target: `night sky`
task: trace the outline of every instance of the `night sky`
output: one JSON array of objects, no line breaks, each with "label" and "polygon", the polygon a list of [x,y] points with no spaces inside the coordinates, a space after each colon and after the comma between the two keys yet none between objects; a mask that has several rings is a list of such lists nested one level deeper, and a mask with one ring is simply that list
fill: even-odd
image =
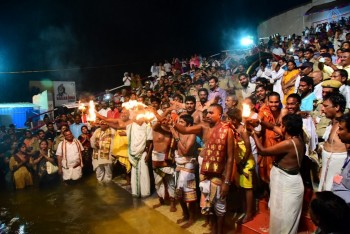
[{"label": "night sky", "polygon": [[310,1],[300,0],[289,1],[263,0],[230,0],[205,1],[189,0],[185,1],[167,0],[160,1],[138,0],[91,1],[87,0],[55,1],[44,0],[40,1],[0,1],[0,72],[8,72],[28,70],[41,70],[80,67],[101,67],[93,69],[79,69],[67,71],[20,74],[0,74],[0,96],[0,102],[8,102],[31,101],[28,85],[29,80],[40,80],[44,79],[59,80],[71,80],[76,81],[78,91],[100,92],[107,88],[115,87],[121,84],[122,74],[126,71],[134,71],[146,74],[153,62],[157,62],[174,57],[188,57],[194,53],[209,55],[231,47],[234,43],[234,39],[247,34],[255,36],[258,23],[280,12]]}]

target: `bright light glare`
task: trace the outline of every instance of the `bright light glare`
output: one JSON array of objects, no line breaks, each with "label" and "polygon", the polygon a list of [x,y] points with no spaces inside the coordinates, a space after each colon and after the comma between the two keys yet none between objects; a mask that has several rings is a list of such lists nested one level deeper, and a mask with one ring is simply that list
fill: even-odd
[{"label": "bright light glare", "polygon": [[253,44],[253,42],[252,37],[248,36],[249,37],[245,37],[241,39],[241,44],[244,46],[248,46]]}]

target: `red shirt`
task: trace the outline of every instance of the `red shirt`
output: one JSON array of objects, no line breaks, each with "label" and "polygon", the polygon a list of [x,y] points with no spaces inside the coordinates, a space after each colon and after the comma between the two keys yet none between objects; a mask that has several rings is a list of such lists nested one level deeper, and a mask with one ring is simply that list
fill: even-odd
[{"label": "red shirt", "polygon": [[107,118],[111,118],[115,119],[119,118],[119,113],[118,109],[115,108],[114,111],[110,110],[107,112]]}]

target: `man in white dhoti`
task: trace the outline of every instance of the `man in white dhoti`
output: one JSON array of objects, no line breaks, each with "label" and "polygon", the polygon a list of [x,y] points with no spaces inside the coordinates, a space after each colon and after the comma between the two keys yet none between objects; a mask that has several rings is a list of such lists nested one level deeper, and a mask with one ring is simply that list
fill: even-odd
[{"label": "man in white dhoti", "polygon": [[346,106],[346,100],[344,96],[338,93],[332,94],[324,97],[322,106],[321,110],[327,118],[331,119],[331,124],[327,127],[323,138],[325,141],[322,147],[321,145],[322,153],[322,168],[320,176],[320,183],[318,189],[320,191],[330,191],[332,187],[333,179],[335,175],[340,173],[342,167],[345,159],[347,156],[347,150],[346,145],[338,138],[337,131],[339,127],[339,123],[337,119],[342,116]]},{"label": "man in white dhoti", "polygon": [[173,162],[173,156],[172,151],[175,143],[175,139],[172,136],[168,129],[164,130],[162,125],[157,121],[153,128],[153,140],[152,163],[153,169],[155,182],[155,186],[159,199],[159,204],[154,205],[153,207],[156,208],[164,204],[164,202],[168,197],[170,201],[170,212],[176,212],[175,199],[175,172]]},{"label": "man in white dhoti", "polygon": [[82,157],[82,153],[81,153],[84,149],[82,145],[78,140],[74,138],[70,130],[65,130],[63,133],[64,137],[63,141],[59,143],[56,153],[58,161],[59,172],[62,176],[64,181],[73,180],[79,180],[82,176],[82,170],[83,164]]},{"label": "man in white dhoti", "polygon": [[267,148],[264,148],[254,130],[254,126],[250,125],[248,121],[247,128],[250,130],[258,149],[258,153],[262,156],[270,155],[276,157],[276,161],[274,161],[270,176],[270,200],[269,198],[270,216],[269,233],[272,234],[291,233],[289,234],[297,233],[302,208],[304,188],[301,176],[299,172],[304,153],[305,146],[303,141],[300,137],[303,131],[303,123],[300,115],[294,114],[288,114],[282,118],[281,129],[285,140],[277,144]]},{"label": "man in white dhoti", "polygon": [[[183,213],[183,217],[176,222],[179,224],[185,222],[187,222],[180,227],[185,228],[190,227],[194,222],[195,210],[195,206],[197,199],[196,189],[195,168],[194,162],[197,160],[194,156],[196,135],[194,134],[181,134],[176,131],[173,127],[169,127],[177,143],[177,146],[175,151],[176,173],[176,198],[179,202],[181,206]],[[180,116],[178,120],[178,124],[185,127],[193,125],[194,121],[192,116],[188,114],[185,114]]]},{"label": "man in white dhoti", "polygon": [[100,123],[100,127],[95,131],[90,140],[93,151],[92,160],[93,170],[95,170],[97,179],[100,182],[110,182],[112,179],[112,155],[111,155],[114,136],[115,134],[115,130],[109,127],[106,122],[102,121]]},{"label": "man in white dhoti", "polygon": [[126,132],[128,139],[129,145],[128,150],[128,154],[129,160],[132,166],[131,171],[131,181],[132,195],[136,197],[145,197],[150,195],[150,179],[149,175],[148,162],[150,158],[150,150],[152,142],[152,130],[150,126],[141,120],[134,120],[136,121],[126,126]]}]

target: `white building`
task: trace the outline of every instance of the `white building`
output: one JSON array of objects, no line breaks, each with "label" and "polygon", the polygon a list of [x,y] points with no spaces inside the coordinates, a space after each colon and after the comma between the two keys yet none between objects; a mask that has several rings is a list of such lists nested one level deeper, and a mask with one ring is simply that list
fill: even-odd
[{"label": "white building", "polygon": [[350,0],[313,0],[308,3],[304,4],[275,16],[259,24],[257,29],[259,38],[269,37],[274,34],[278,33],[283,36],[287,36],[293,34],[300,35],[304,31],[305,27],[317,26],[318,24],[328,22],[337,21],[343,17],[350,17]]}]

